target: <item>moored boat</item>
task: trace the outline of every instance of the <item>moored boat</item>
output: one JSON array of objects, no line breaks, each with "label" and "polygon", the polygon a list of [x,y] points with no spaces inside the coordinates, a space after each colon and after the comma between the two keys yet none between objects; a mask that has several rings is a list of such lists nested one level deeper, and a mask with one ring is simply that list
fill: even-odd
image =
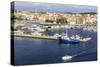
[{"label": "moored boat", "polygon": [[80,43],[80,41],[78,40],[73,40],[69,39],[68,41],[68,39],[64,39],[60,37],[58,37],[59,41],[59,43],[69,43],[73,44]]},{"label": "moored boat", "polygon": [[90,37],[77,40],[73,39],[64,39],[60,37],[58,37],[59,41],[59,43],[68,43],[75,44],[79,43],[86,42],[90,41],[92,39]]}]

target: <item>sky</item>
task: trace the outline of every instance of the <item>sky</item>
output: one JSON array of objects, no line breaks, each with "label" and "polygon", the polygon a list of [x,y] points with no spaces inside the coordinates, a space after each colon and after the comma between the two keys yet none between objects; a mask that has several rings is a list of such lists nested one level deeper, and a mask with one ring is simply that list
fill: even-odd
[{"label": "sky", "polygon": [[[33,11],[38,12],[65,12],[78,13],[91,12],[97,12],[97,7],[95,6],[79,5],[67,4],[63,4],[49,3],[45,3],[33,2],[29,2],[19,1],[15,1],[15,5],[14,6],[15,8],[13,9],[20,11],[31,11],[35,12]],[[12,4],[12,6],[13,6],[13,5]]]}]

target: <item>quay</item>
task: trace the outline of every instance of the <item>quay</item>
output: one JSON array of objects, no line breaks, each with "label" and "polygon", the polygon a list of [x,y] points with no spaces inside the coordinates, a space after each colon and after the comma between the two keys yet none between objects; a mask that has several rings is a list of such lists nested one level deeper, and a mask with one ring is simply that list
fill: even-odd
[{"label": "quay", "polygon": [[57,40],[57,37],[53,36],[45,36],[47,35],[40,36],[36,35],[38,36],[34,35],[22,34],[13,34],[10,36],[19,37],[24,37],[31,38],[42,39],[55,40]]}]

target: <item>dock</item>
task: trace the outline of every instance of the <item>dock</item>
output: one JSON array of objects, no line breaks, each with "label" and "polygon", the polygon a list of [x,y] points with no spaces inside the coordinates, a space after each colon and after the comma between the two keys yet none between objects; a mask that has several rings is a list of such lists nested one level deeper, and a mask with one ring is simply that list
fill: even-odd
[{"label": "dock", "polygon": [[17,37],[24,37],[31,38],[40,39],[44,39],[53,40],[57,40],[57,37],[53,36],[45,36],[47,35],[40,36],[36,35],[38,36],[34,35],[22,34],[12,34],[12,36]]}]

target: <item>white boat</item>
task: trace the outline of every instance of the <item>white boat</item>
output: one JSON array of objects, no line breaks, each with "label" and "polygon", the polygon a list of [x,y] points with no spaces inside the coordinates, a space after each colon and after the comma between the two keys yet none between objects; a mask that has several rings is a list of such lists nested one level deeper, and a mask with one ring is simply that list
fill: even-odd
[{"label": "white boat", "polygon": [[91,40],[93,38],[88,37],[86,38],[80,39],[81,42],[86,42]]},{"label": "white boat", "polygon": [[39,27],[37,27],[35,28],[34,29],[39,32],[44,32],[46,30],[44,29]]},{"label": "white boat", "polygon": [[69,39],[65,38],[67,39],[61,37],[57,38],[59,39],[59,43],[72,43],[73,44],[86,42],[90,41],[92,39],[90,37],[79,39]]},{"label": "white boat", "polygon": [[35,31],[42,32],[47,31],[45,29],[36,24],[32,25],[32,27]]}]

